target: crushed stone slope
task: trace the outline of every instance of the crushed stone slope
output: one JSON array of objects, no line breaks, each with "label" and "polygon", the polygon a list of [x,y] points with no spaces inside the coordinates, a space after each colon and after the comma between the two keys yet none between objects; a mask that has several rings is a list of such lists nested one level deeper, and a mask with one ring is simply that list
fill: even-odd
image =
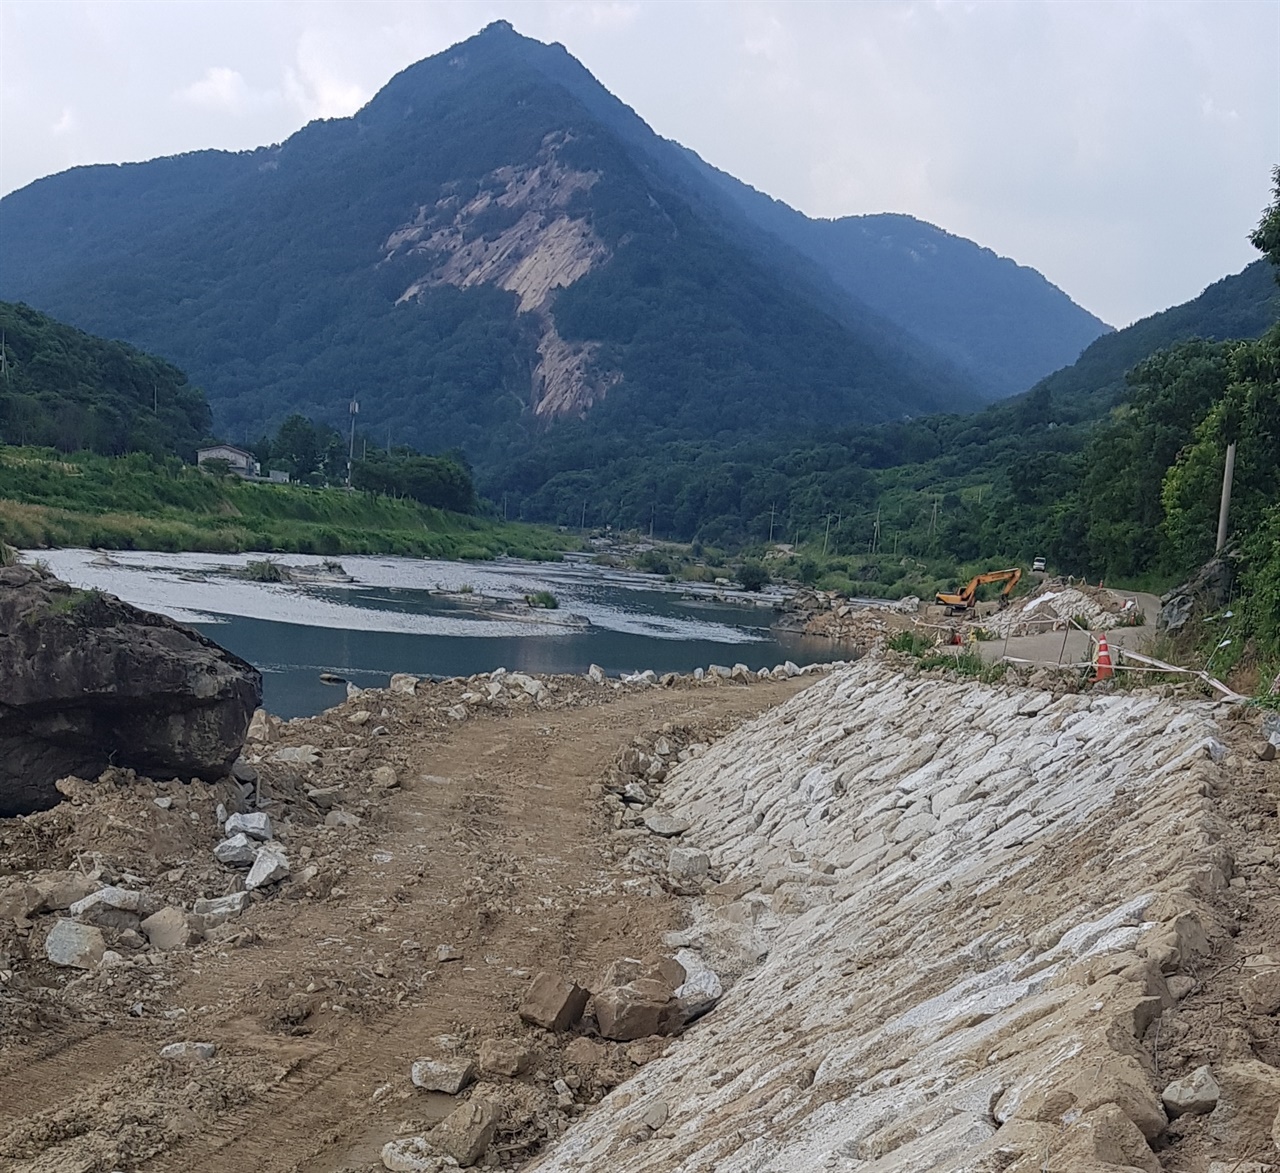
[{"label": "crushed stone slope", "polygon": [[[570,1129],[532,1168],[544,1173],[602,1169],[742,1173],[821,1169],[878,1173],[936,1170],[1017,1173],[1161,1168],[1152,1145],[1167,1127],[1152,1054],[1152,1027],[1193,983],[1174,977],[1205,949],[1213,917],[1205,901],[1229,879],[1231,863],[1217,858],[1207,812],[1225,752],[1212,703],[1167,701],[1154,694],[1053,696],[910,676],[867,660],[824,680],[672,772],[661,805],[693,823],[683,843],[709,851],[718,885],[694,903],[693,925],[668,942],[699,948],[736,982],[716,1011]],[[666,1118],[656,1133],[637,1123]]]}]

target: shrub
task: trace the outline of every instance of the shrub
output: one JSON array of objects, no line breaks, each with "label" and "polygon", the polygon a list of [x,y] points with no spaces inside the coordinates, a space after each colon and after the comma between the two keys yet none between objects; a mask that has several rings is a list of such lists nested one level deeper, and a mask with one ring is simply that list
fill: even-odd
[{"label": "shrub", "polygon": [[552,592],[545,590],[540,590],[525,596],[526,601],[530,607],[548,609],[558,609],[558,601]]},{"label": "shrub", "polygon": [[936,641],[933,636],[923,633],[907,630],[903,630],[890,637],[886,645],[888,649],[919,657],[935,646]]},{"label": "shrub", "polygon": [[770,574],[763,564],[757,561],[751,560],[743,562],[739,568],[737,577],[743,588],[748,591],[758,591],[765,585],[771,582]]},{"label": "shrub", "polygon": [[271,559],[250,560],[241,572],[242,576],[252,581],[268,583],[280,583],[286,581],[287,576],[285,571],[278,563]]}]

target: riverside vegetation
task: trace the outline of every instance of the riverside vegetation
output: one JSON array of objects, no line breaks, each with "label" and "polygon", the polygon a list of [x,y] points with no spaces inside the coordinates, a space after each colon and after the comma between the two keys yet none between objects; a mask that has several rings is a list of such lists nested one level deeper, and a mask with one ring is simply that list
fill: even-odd
[{"label": "riverside vegetation", "polygon": [[504,554],[536,560],[557,559],[567,544],[565,536],[547,528],[497,521],[434,508],[409,499],[332,487],[260,484],[207,475],[172,457],[161,459],[138,453],[112,459],[84,452],[64,456],[49,449],[0,447],[0,536],[16,547],[76,546],[94,548],[237,552],[260,550],[315,554],[380,553],[483,560]]}]

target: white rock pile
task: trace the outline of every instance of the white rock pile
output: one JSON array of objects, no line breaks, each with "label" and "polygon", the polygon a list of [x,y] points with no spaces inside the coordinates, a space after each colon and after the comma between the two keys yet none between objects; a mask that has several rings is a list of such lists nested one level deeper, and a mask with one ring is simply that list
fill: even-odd
[{"label": "white rock pile", "polygon": [[[1169,1123],[1150,1053],[1148,1031],[1188,986],[1173,976],[1207,947],[1195,891],[1227,883],[1230,863],[1214,859],[1203,826],[1204,795],[1221,767],[1212,706],[1141,695],[1060,697],[909,676],[866,661],[825,679],[704,752],[672,767],[661,789],[658,812],[688,824],[669,868],[701,878],[700,850],[716,880],[691,902],[695,923],[666,943],[697,950],[730,986],[714,1012],[580,1120],[531,1167],[541,1173],[606,1169],[735,1173],[793,1170],[906,1173],[923,1171],[1159,1170],[1151,1142]],[[1203,1080],[1166,1092],[1171,1111],[1203,1111],[1214,1090]]]}]

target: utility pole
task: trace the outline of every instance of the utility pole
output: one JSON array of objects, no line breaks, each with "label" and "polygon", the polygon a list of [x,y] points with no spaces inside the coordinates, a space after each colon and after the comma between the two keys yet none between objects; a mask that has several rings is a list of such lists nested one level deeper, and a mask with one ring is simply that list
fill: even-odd
[{"label": "utility pole", "polygon": [[1232,441],[1227,447],[1222,488],[1215,554],[1221,554],[1227,542],[1229,509],[1236,453],[1236,442]]},{"label": "utility pole", "polygon": [[768,542],[772,544],[774,529],[774,524],[776,509],[776,501],[770,507],[770,521]]},{"label": "utility pole", "polygon": [[939,504],[939,500],[936,496],[933,503],[930,527],[931,536],[936,531]]},{"label": "utility pole", "polygon": [[390,458],[392,445],[391,441],[392,437],[392,429],[390,424],[388,424],[387,433],[387,454]]},{"label": "utility pole", "polygon": [[823,554],[824,558],[827,554],[831,523],[831,516],[828,512],[826,516],[826,528],[824,536]]},{"label": "utility pole", "polygon": [[585,534],[585,518],[588,502],[584,500],[581,516],[580,527],[581,532]]},{"label": "utility pole", "polygon": [[158,390],[156,381],[153,379],[153,414],[158,414]]},{"label": "utility pole", "polygon": [[651,520],[649,530],[649,538],[652,540],[654,536],[655,521],[656,515],[656,502],[651,504]]},{"label": "utility pole", "polygon": [[356,421],[359,410],[359,403],[353,399],[350,403],[349,409],[350,419],[350,429],[349,452],[347,474],[347,487],[351,489],[354,458],[354,444]]},{"label": "utility pole", "polygon": [[879,549],[881,530],[881,510],[878,505],[873,531],[872,554],[876,553]]}]

